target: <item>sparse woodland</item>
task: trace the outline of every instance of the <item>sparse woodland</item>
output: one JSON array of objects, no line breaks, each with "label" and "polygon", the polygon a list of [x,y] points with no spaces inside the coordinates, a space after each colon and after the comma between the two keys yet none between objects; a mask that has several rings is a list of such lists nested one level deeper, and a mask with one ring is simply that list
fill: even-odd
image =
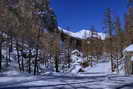
[{"label": "sparse woodland", "polygon": [[[12,61],[17,62],[18,66],[18,71],[23,72],[28,72],[33,74],[36,75],[44,71],[44,67],[48,69],[49,68],[53,66],[53,71],[60,72],[65,69],[70,68],[71,64],[71,58],[70,60],[71,52],[72,50],[76,49],[80,50],[85,58],[86,56],[90,66],[93,66],[92,62],[94,57],[98,60],[102,58],[100,57],[107,56],[111,59],[112,73],[117,67],[117,70],[119,65],[118,61],[123,57],[123,53],[122,52],[125,47],[133,43],[133,7],[129,4],[128,8],[127,12],[124,16],[125,18],[124,23],[124,27],[121,20],[119,16],[115,17],[111,14],[114,12],[110,9],[112,8],[107,8],[104,13],[103,24],[104,25],[103,29],[107,34],[108,35],[105,40],[101,40],[100,38],[95,37],[97,34],[95,27],[93,25],[90,29],[92,32],[91,37],[90,37],[86,39],[80,39],[72,37],[66,34],[58,29],[58,25],[54,11],[50,8],[49,4],[49,0],[0,0],[0,72],[2,72],[10,69],[10,65]],[[133,0],[129,0],[129,3],[133,3]],[[13,57],[15,61],[12,59]],[[116,71],[119,72],[119,70]]]}]

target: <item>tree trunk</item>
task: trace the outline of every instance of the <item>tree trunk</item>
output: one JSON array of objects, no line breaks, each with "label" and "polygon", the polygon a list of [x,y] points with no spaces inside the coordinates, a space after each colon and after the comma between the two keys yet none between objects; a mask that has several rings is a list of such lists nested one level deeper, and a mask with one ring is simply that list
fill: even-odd
[{"label": "tree trunk", "polygon": [[21,70],[20,57],[18,44],[18,40],[16,40],[16,45],[17,55],[17,59],[19,67],[20,72]]},{"label": "tree trunk", "polygon": [[9,55],[8,60],[8,61],[12,61],[10,59],[10,54],[11,56],[10,51],[10,45],[8,50],[9,52],[8,57]]},{"label": "tree trunk", "polygon": [[90,66],[92,67],[93,66],[92,62],[92,58],[93,58],[91,55],[90,60]]},{"label": "tree trunk", "polygon": [[36,48],[36,54],[34,64],[34,75],[38,74],[37,73],[37,69],[38,61],[37,63],[38,57],[38,48]]},{"label": "tree trunk", "polygon": [[10,66],[9,65],[8,54],[7,55],[8,51],[8,42],[6,40],[6,67]]},{"label": "tree trunk", "polygon": [[111,36],[109,40],[110,40],[110,53],[111,65],[111,71],[114,72],[114,68],[113,57],[113,52],[112,47],[113,49],[112,45],[113,47],[112,40],[112,35],[110,31],[110,36]]},{"label": "tree trunk", "polygon": [[31,57],[32,53],[31,55],[31,49],[29,49],[29,59],[28,63],[29,65],[28,72],[31,73]]},{"label": "tree trunk", "polygon": [[111,61],[111,71],[114,72],[114,68],[113,61],[113,57],[111,53],[110,57]]},{"label": "tree trunk", "polygon": [[58,62],[58,58],[56,54],[55,59],[55,66],[56,72],[59,72],[58,66],[59,68]]},{"label": "tree trunk", "polygon": [[117,73],[119,73],[119,58],[117,58],[117,66],[116,64],[117,69]]},{"label": "tree trunk", "polygon": [[70,61],[71,63],[70,56],[70,49],[68,47],[68,53],[67,57],[68,61],[68,68],[70,68]]},{"label": "tree trunk", "polygon": [[0,73],[2,70],[2,43],[0,43]]},{"label": "tree trunk", "polygon": [[24,42],[22,38],[22,48],[21,52],[22,56],[22,61],[21,64],[23,73],[25,71],[24,66],[24,60],[23,56],[24,52],[23,53],[24,47]]},{"label": "tree trunk", "polygon": [[11,43],[10,48],[10,52],[13,52],[13,36],[11,34]]}]

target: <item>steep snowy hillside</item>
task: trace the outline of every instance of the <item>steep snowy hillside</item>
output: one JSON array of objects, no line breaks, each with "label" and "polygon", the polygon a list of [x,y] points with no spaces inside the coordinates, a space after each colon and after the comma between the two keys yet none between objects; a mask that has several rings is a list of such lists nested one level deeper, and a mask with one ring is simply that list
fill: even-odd
[{"label": "steep snowy hillside", "polygon": [[100,32],[94,32],[96,33],[93,32],[92,34],[92,31],[85,29],[82,30],[78,32],[72,32],[67,30],[60,27],[59,26],[59,30],[64,31],[62,32],[66,33],[71,36],[76,38],[85,39],[91,37],[93,33],[93,37],[96,37],[103,40],[108,36],[104,33]]}]

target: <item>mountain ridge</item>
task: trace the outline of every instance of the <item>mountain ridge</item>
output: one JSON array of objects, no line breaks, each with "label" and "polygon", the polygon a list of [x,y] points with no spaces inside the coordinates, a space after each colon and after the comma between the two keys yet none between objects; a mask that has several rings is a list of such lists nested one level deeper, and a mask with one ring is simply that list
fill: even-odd
[{"label": "mountain ridge", "polygon": [[[57,28],[70,36],[77,38],[84,39],[91,38],[89,37],[95,37],[102,40],[106,40],[104,39],[108,36],[107,35],[106,33],[98,32],[92,32],[91,30],[83,29],[77,32],[68,31],[68,30],[61,28],[63,27],[59,27]],[[92,35],[93,33],[93,36]]]}]

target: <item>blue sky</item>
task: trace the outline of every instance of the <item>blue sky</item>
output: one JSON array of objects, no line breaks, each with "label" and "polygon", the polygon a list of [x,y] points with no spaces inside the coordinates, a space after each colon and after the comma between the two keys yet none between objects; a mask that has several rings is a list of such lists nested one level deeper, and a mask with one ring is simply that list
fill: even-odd
[{"label": "blue sky", "polygon": [[104,10],[107,8],[112,8],[113,15],[116,16],[120,16],[122,20],[124,17],[124,13],[126,12],[127,8],[127,0],[51,0],[51,6],[54,10],[57,17],[58,23],[62,28],[66,28],[69,27],[71,31],[76,32],[82,29],[89,29],[93,24],[98,32],[103,32],[102,27],[103,29],[103,22]]}]

